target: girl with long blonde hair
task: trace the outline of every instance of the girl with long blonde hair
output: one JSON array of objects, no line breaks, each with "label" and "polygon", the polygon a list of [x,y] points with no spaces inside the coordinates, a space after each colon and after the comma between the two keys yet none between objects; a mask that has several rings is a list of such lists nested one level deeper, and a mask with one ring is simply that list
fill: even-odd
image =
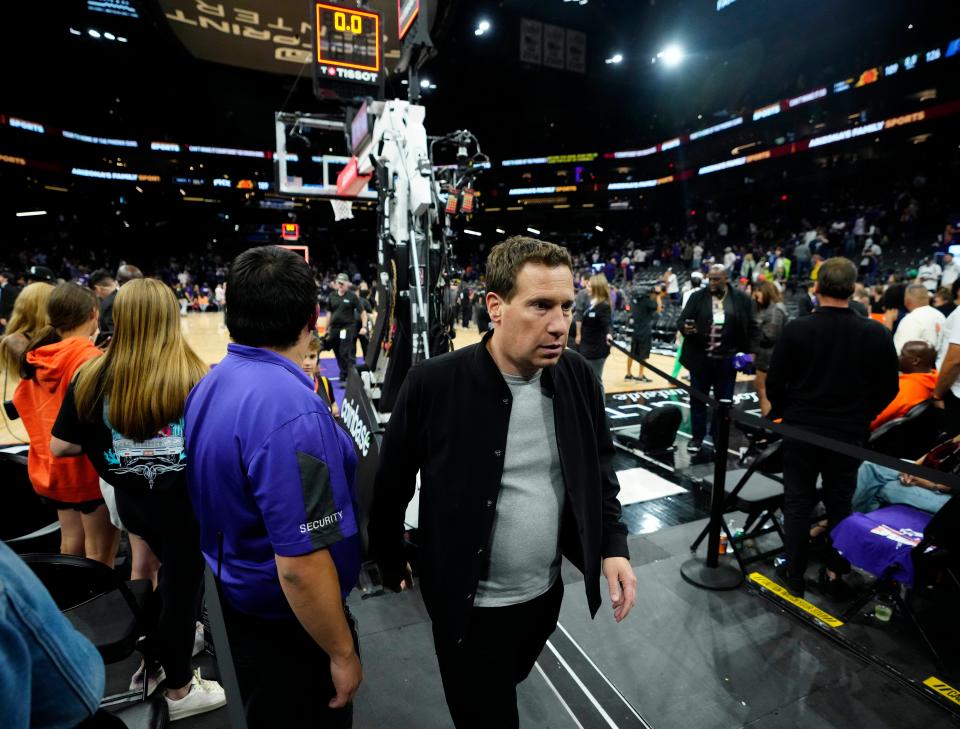
[{"label": "girl with long blonde hair", "polygon": [[102,478],[115,487],[117,510],[126,528],[143,538],[162,563],[157,592],[162,608],[157,624],[148,629],[149,652],[160,660],[161,671],[146,675],[144,666],[134,675],[131,686],[147,680],[149,689],[166,677],[166,699],[172,720],[208,711],[226,704],[222,687],[190,670],[196,619],[200,605],[204,563],[199,544],[199,530],[187,492],[183,414],[186,397],[208,369],[183,338],[176,296],[167,285],[152,279],[138,279],[121,286],[113,305],[114,335],[104,355],[82,367],[68,392],[53,431],[51,450],[62,457],[85,452]]},{"label": "girl with long blonde hair", "polygon": [[7,375],[18,375],[21,357],[33,337],[48,325],[47,303],[54,286],[44,282],[36,282],[25,287],[15,299],[13,311],[5,329],[4,335],[0,341],[0,355],[2,355],[2,365]]}]

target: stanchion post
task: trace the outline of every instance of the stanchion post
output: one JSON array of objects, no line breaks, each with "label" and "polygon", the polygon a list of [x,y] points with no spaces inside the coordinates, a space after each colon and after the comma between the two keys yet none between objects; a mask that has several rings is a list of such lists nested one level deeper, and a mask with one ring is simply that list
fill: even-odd
[{"label": "stanchion post", "polygon": [[714,415],[717,423],[716,436],[714,451],[714,469],[713,486],[711,494],[710,527],[708,534],[708,547],[706,563],[709,568],[716,568],[719,563],[720,535],[726,499],[725,484],[727,454],[729,444],[731,399],[721,399]]},{"label": "stanchion post", "polygon": [[728,399],[721,399],[714,413],[716,428],[714,447],[714,472],[706,559],[702,560],[695,555],[681,565],[681,575],[685,581],[697,587],[716,591],[736,589],[743,581],[743,573],[738,567],[726,562],[721,564],[719,558],[720,537],[726,500],[725,481],[729,440],[732,401]]}]

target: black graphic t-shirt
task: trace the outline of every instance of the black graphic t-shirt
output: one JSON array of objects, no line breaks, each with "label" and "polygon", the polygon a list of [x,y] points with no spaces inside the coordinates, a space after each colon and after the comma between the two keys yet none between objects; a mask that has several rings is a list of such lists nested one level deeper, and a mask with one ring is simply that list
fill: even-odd
[{"label": "black graphic t-shirt", "polygon": [[76,408],[73,383],[68,389],[52,431],[53,436],[65,441],[80,445],[100,477],[115,487],[123,489],[168,491],[186,487],[186,459],[183,420],[169,424],[154,436],[144,441],[135,441],[127,438],[110,427],[106,406],[103,400],[98,401],[93,422],[81,421]]}]

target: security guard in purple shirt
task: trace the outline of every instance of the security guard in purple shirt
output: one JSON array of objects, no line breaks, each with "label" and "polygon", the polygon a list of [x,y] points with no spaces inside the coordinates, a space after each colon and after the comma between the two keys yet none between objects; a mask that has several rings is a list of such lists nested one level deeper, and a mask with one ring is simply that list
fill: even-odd
[{"label": "security guard in purple shirt", "polygon": [[362,679],[355,627],[343,600],[357,581],[361,561],[354,476],[357,462],[351,439],[337,424],[300,367],[317,320],[316,283],[304,260],[286,249],[270,246],[247,250],[233,261],[228,278],[225,322],[233,340],[226,358],[190,393],[185,410],[189,493],[201,528],[201,548],[208,563],[220,578],[226,623],[249,727],[296,726],[307,716],[319,727],[351,727],[353,697]]}]

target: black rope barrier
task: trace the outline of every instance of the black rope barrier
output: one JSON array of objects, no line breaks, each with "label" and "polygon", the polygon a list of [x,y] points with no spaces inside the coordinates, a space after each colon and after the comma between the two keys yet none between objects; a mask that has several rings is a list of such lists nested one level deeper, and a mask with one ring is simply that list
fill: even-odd
[{"label": "black rope barrier", "polygon": [[[780,435],[786,439],[803,442],[860,460],[866,461],[944,485],[960,492],[960,476],[919,465],[912,461],[900,459],[871,449],[830,438],[808,430],[782,423],[776,423],[766,418],[731,409],[730,419],[753,427],[757,427]],[[643,366],[665,379],[670,383],[688,392],[691,396],[719,410],[721,405],[719,401],[666,373],[647,361],[642,361]],[[611,345],[630,358],[630,352],[615,340]]]}]

